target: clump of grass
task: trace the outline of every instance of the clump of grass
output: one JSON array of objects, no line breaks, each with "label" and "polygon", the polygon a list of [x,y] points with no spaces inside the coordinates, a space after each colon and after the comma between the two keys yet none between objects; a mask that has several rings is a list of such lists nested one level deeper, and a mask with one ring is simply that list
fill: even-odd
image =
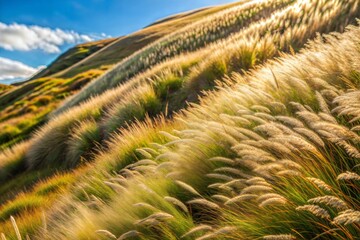
[{"label": "clump of grass", "polygon": [[123,127],[137,120],[143,120],[147,115],[152,116],[156,116],[160,111],[162,107],[159,99],[156,95],[153,89],[147,86],[131,94],[130,99],[124,100],[122,105],[114,104],[107,113],[108,117],[105,121],[106,128],[109,133],[116,131],[118,128]]},{"label": "clump of grass", "polygon": [[15,137],[21,133],[21,131],[18,127],[8,124],[1,126],[2,130],[0,134],[0,142],[6,142],[10,141],[15,138]]},{"label": "clump of grass", "polygon": [[171,93],[173,93],[182,88],[183,80],[181,76],[176,76],[175,74],[171,74],[164,79],[160,79],[160,81],[155,82],[154,87],[156,94],[161,100],[165,100],[173,94]]},{"label": "clump of grass", "polygon": [[46,199],[40,196],[30,195],[22,197],[18,197],[16,200],[3,205],[0,209],[0,218],[2,221],[6,220],[11,216],[16,216],[37,210],[43,206],[44,204],[45,206]]},{"label": "clump of grass", "polygon": [[60,175],[56,175],[51,177],[51,178],[44,180],[39,183],[34,187],[33,192],[35,195],[44,196],[48,196],[53,193],[55,193],[61,191],[72,183],[75,179],[73,175],[69,174],[64,174]]},{"label": "clump of grass", "polygon": [[93,150],[101,139],[100,130],[97,125],[94,121],[86,121],[79,123],[77,128],[74,129],[67,143],[66,163],[65,164],[67,168],[73,168],[80,164],[80,163],[86,159],[90,159]]},{"label": "clump of grass", "polygon": [[0,183],[12,177],[25,170],[26,168],[25,157],[25,153],[28,149],[30,143],[28,142],[23,142],[5,150],[0,154]]},{"label": "clump of grass", "polygon": [[35,106],[43,106],[48,104],[52,101],[53,97],[48,95],[41,95],[43,96],[39,96],[33,99],[32,101]]}]

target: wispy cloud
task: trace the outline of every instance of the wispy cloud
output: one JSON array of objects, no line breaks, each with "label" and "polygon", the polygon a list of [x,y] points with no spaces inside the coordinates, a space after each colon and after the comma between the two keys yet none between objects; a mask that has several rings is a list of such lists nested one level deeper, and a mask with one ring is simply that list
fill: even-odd
[{"label": "wispy cloud", "polygon": [[7,58],[0,57],[0,82],[4,83],[8,83],[13,81],[11,80],[21,80],[29,77],[41,69],[45,67],[43,66],[39,66],[38,68],[34,68],[17,61],[12,60]]},{"label": "wispy cloud", "polygon": [[72,31],[62,30],[58,28],[54,29],[46,28],[34,25],[29,26],[22,24],[14,23],[9,25],[4,23],[0,22],[0,47],[11,51],[15,50],[24,51],[28,51],[38,49],[42,50],[48,53],[59,53],[60,49],[59,47],[66,43],[73,44],[83,42],[92,41],[93,37]]}]

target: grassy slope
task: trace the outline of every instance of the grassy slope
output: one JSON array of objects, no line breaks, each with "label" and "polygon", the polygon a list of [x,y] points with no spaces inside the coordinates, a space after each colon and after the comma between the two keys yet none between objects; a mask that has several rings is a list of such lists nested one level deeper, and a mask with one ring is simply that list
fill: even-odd
[{"label": "grassy slope", "polygon": [[[280,162],[268,170],[265,168],[261,171],[254,165],[245,165],[237,164],[235,169],[228,166],[222,166],[222,169],[213,169],[220,166],[206,161],[207,158],[218,155],[232,158],[239,157],[247,157],[246,152],[239,152],[230,147],[237,144],[246,139],[241,138],[242,134],[246,134],[247,138],[254,137],[254,140],[259,140],[254,133],[246,132],[246,129],[253,130],[264,137],[274,137],[266,132],[262,132],[264,126],[254,129],[258,125],[264,125],[267,120],[272,124],[273,118],[268,114],[266,108],[271,109],[271,115],[278,114],[277,110],[272,110],[273,106],[268,104],[273,100],[280,101],[273,105],[279,107],[279,113],[294,116],[291,112],[297,110],[293,107],[286,107],[289,101],[297,101],[303,104],[307,104],[317,110],[319,106],[314,102],[319,101],[322,105],[321,96],[317,96],[317,101],[315,99],[313,90],[308,90],[304,85],[309,84],[310,88],[314,88],[319,91],[324,90],[335,90],[319,80],[311,80],[314,76],[321,77],[338,88],[354,88],[358,82],[358,74],[354,68],[355,65],[350,61],[342,61],[342,59],[348,59],[352,53],[356,64],[357,55],[354,47],[358,38],[354,29],[351,34],[346,35],[340,44],[335,38],[331,40],[334,46],[326,47],[321,47],[320,43],[306,54],[301,55],[293,61],[291,57],[277,64],[269,65],[270,73],[267,67],[250,76],[243,78],[238,75],[234,75],[233,80],[228,79],[227,82],[233,87],[227,87],[218,94],[212,95],[202,102],[202,107],[195,107],[186,114],[187,116],[182,116],[180,121],[171,124],[162,122],[157,124],[157,127],[150,123],[131,128],[128,130],[122,130],[122,135],[116,138],[107,153],[101,154],[96,157],[98,166],[96,171],[91,172],[92,177],[89,179],[81,177],[80,191],[75,189],[72,194],[78,200],[69,202],[66,207],[75,206],[81,210],[74,215],[64,216],[64,222],[59,221],[59,212],[55,212],[55,217],[48,220],[50,225],[57,225],[57,230],[49,233],[50,238],[59,238],[59,236],[66,238],[94,238],[95,230],[102,229],[106,229],[118,235],[132,228],[135,228],[140,231],[146,231],[147,238],[152,238],[152,230],[137,224],[133,225],[131,220],[135,220],[145,216],[151,213],[150,209],[145,211],[132,209],[131,204],[137,201],[143,201],[155,206],[173,215],[176,220],[169,222],[169,225],[160,224],[158,227],[154,227],[154,231],[159,235],[159,229],[164,238],[170,238],[181,235],[194,225],[193,218],[196,222],[200,221],[205,223],[219,225],[216,227],[223,227],[227,222],[231,222],[231,227],[223,230],[229,234],[234,233],[233,238],[252,238],[274,233],[282,233],[285,228],[305,230],[302,226],[294,225],[290,220],[290,223],[284,222],[280,229],[276,230],[276,226],[270,227],[268,231],[264,231],[262,227],[257,225],[258,221],[253,222],[246,220],[241,221],[237,216],[242,213],[235,208],[228,204],[221,208],[221,212],[225,215],[220,219],[213,219],[211,212],[215,211],[214,206],[214,202],[223,206],[221,202],[232,197],[237,197],[233,193],[224,192],[220,189],[214,198],[210,198],[210,193],[214,194],[213,190],[206,190],[206,185],[214,182],[208,182],[207,177],[213,177],[216,179],[229,180],[237,175],[246,180],[245,187],[251,187],[250,184],[255,184],[267,186],[274,181],[262,171],[268,171],[273,175],[272,168],[277,169],[280,165],[285,168],[285,162]],[[60,146],[59,151],[68,151],[64,158],[71,166],[78,161],[79,153],[86,159],[92,156],[82,155],[94,147],[93,143],[94,139],[101,142],[102,135],[114,127],[109,119],[114,118],[116,124],[120,122],[120,126],[124,126],[120,121],[127,121],[144,108],[145,112],[151,113],[160,101],[160,104],[164,104],[165,108],[161,110],[167,112],[170,100],[168,98],[179,90],[178,77],[184,75],[175,75],[180,73],[190,77],[185,78],[184,89],[188,88],[193,89],[196,85],[200,90],[204,88],[203,82],[204,78],[213,81],[224,74],[248,68],[270,57],[277,55],[276,51],[270,54],[274,48],[268,46],[278,46],[276,42],[284,42],[287,37],[278,39],[276,35],[266,35],[259,39],[253,39],[254,45],[244,43],[249,43],[249,39],[244,38],[244,42],[225,49],[229,44],[226,42],[215,47],[223,46],[224,50],[213,54],[210,61],[200,61],[202,55],[207,53],[214,48],[193,55],[186,55],[163,64],[164,66],[159,65],[157,69],[160,73],[155,71],[146,73],[137,78],[138,81],[149,76],[155,76],[150,85],[147,82],[138,92],[133,90],[138,88],[130,82],[129,86],[133,93],[128,94],[126,101],[114,102],[112,106],[106,108],[96,105],[99,109],[93,109],[90,111],[91,102],[87,105],[83,105],[83,111],[79,108],[57,119],[59,131],[72,128],[68,136],[69,146],[76,146],[73,148],[63,148]],[[55,176],[50,180],[40,184],[24,198],[19,197],[5,205],[2,209],[1,213],[5,219],[9,215],[10,209],[18,209],[14,212],[22,215],[19,221],[24,232],[31,232],[31,226],[26,222],[30,219],[36,219],[39,224],[38,210],[31,214],[32,209],[37,209],[41,206],[49,206],[52,198],[50,193],[59,190],[64,191],[62,186],[66,186],[75,180],[78,173],[71,177],[63,176],[68,180],[63,180],[62,176]],[[332,29],[321,25],[318,13],[314,13],[314,19],[318,26],[314,27],[312,20],[305,20],[309,11],[315,7],[305,5],[300,7],[306,9],[304,17],[296,16],[296,12],[294,12],[295,20],[302,19],[300,22],[306,22],[310,26],[302,25],[295,27],[297,24],[291,22],[289,15],[282,16],[289,21],[284,21],[284,25],[288,25],[290,35],[293,42],[287,43],[291,46],[295,45],[300,48],[305,40],[313,35],[312,31],[328,31]],[[171,172],[173,168],[180,171],[175,172],[171,174],[172,178],[179,179],[190,184],[198,190],[204,199],[190,202],[186,205],[192,205],[193,211],[191,215],[184,215],[168,203],[164,203],[163,196],[168,195],[179,198],[183,202],[191,199],[191,196],[180,191],[174,184],[172,180],[161,180],[164,174]],[[112,177],[112,178],[103,172],[109,172],[118,171],[129,163],[135,160],[139,160],[143,157],[153,159],[153,164],[148,160],[139,162],[138,166],[127,166],[134,172],[124,171],[123,173],[126,178],[134,174],[143,173],[144,177],[139,176],[127,181],[130,191],[139,193],[122,196],[117,196],[116,192],[123,188],[115,183],[123,180]],[[37,141],[29,144],[34,146],[30,146],[30,159],[27,159],[29,164],[37,165],[34,156],[39,154],[47,148],[33,148],[41,145],[57,136],[55,131],[49,133],[49,129],[55,129],[56,121],[46,129],[39,135]],[[342,30],[342,26],[348,22],[344,17],[338,22],[339,17],[335,5],[330,5],[336,2],[331,2],[326,5],[320,5],[318,11],[328,9],[328,19],[323,19],[324,26],[328,26],[330,19],[337,19],[337,25],[331,26],[338,30]],[[147,177],[147,172],[152,173],[153,169],[152,165],[167,161],[168,158],[175,162],[167,165],[171,167],[164,172],[157,172],[159,178],[155,178]],[[107,206],[101,207],[101,218],[94,219],[91,205],[98,205],[97,200],[101,201],[112,202]],[[101,102],[111,101],[112,97],[111,94],[115,95],[122,91],[128,91],[125,85],[112,93],[94,100],[95,103],[101,104]],[[145,193],[137,187],[139,181],[145,183],[158,194],[151,197],[153,200],[148,197],[149,193]],[[19,150],[15,150],[20,156],[9,153],[7,161],[21,164],[22,155]],[[356,224],[354,230],[350,225],[349,229],[340,227],[339,232],[344,232],[339,235],[339,239],[346,234],[351,237],[353,232],[356,231]],[[282,152],[276,153],[277,150],[265,145],[261,150],[267,150],[270,155],[273,154],[275,158],[280,158]],[[49,185],[52,186],[48,198],[44,199],[37,189],[42,188],[49,189]],[[126,218],[117,218],[124,215],[110,214],[110,212],[114,213],[115,209],[127,209],[128,215]],[[179,130],[190,129],[182,132],[175,131],[176,137],[165,133],[158,135],[158,130],[170,131],[174,128]],[[325,149],[329,147],[337,152],[337,147],[345,147],[345,150],[349,152],[351,142],[346,145],[340,143],[335,147],[330,144]],[[225,66],[229,67],[234,60],[242,62],[240,66],[234,67],[225,70],[217,63],[221,63]],[[356,209],[356,204],[351,197],[346,195],[347,204]],[[90,203],[89,208],[76,206],[79,200]],[[71,123],[72,119],[83,120],[81,127],[77,127]],[[306,66],[313,66],[312,72],[309,67],[305,67],[306,71],[295,67],[300,62]],[[183,72],[190,67],[188,62],[197,62],[197,66],[190,65],[194,67],[189,73]],[[260,142],[252,146],[250,142],[242,143],[251,147],[257,148],[261,144],[266,144],[266,142]],[[349,17],[351,14],[346,13],[345,2],[340,8],[344,16]],[[47,166],[58,165],[58,162],[51,163],[49,158],[45,157],[41,161],[46,160]],[[304,173],[319,177],[318,173],[313,173],[311,169],[306,168]],[[298,89],[303,87],[302,95],[298,96],[295,91],[291,91],[292,88]],[[338,52],[338,58],[334,59],[331,54],[339,48],[343,50]],[[279,195],[273,202],[285,202],[284,197]],[[256,215],[254,211],[256,204],[248,206],[248,211]],[[196,204],[201,204],[205,205],[201,209],[204,213],[197,212]],[[259,176],[263,177],[266,184],[260,179],[248,180],[252,176]],[[162,147],[150,142],[156,142],[161,145],[173,140],[175,141]],[[313,234],[321,233],[324,229],[318,228],[313,230]],[[276,127],[290,135],[283,127],[274,123]],[[285,156],[294,162],[298,162],[295,156]],[[299,199],[291,198],[293,194],[292,192],[289,199],[293,202],[299,203]],[[317,57],[318,63],[315,67],[312,61],[315,55]],[[283,103],[287,109],[283,112],[280,111],[282,107],[279,102]],[[142,146],[147,146],[152,149],[140,149],[135,151],[135,149]],[[321,73],[323,69],[329,71],[328,75],[323,76]],[[268,93],[267,97],[261,97],[261,90]],[[258,58],[259,54],[264,54],[269,54],[266,58]],[[271,90],[274,86],[283,90],[272,92]],[[104,110],[108,111],[105,116],[97,115]],[[219,162],[229,163],[229,160],[219,158]],[[310,32],[309,36],[305,34],[300,30],[305,29]],[[208,71],[217,70],[209,74],[203,75],[204,70]],[[7,171],[9,166],[6,163],[1,169]],[[23,146],[23,153],[29,152],[27,146]],[[250,82],[250,87],[245,86],[241,88],[237,87]],[[272,141],[277,139],[283,141],[281,133],[278,138],[270,139]],[[337,172],[333,172],[329,179],[339,173],[339,168]],[[240,133],[236,133],[239,127],[245,128]],[[338,69],[330,68],[340,65],[342,72]],[[351,160],[345,155],[341,155],[346,161]],[[282,186],[284,191],[293,189],[288,186],[288,188]],[[123,111],[127,109],[135,109],[135,112]],[[289,49],[284,45],[278,45],[285,50]],[[253,31],[259,32],[258,27],[253,27]],[[260,218],[259,222],[268,222],[268,219],[264,220]],[[298,130],[307,137],[306,131]],[[215,109],[212,107],[214,102],[218,103]],[[85,219],[93,219],[91,222],[82,221]],[[238,51],[241,52],[240,56],[233,54]],[[323,58],[319,58],[319,52],[323,53]],[[327,142],[332,140],[326,140],[326,135],[321,135]],[[309,232],[301,233],[299,234],[305,234],[305,240]],[[279,179],[287,184],[287,179]],[[79,117],[89,115],[90,112],[90,118]],[[218,58],[225,55],[230,58]],[[299,185],[303,187],[303,182],[299,181]],[[169,215],[163,214],[163,217],[169,218]],[[251,36],[251,31],[244,31]],[[55,147],[52,151],[57,150],[55,145],[48,144]],[[290,207],[289,212],[293,211],[294,207]],[[9,222],[4,229],[9,229]],[[346,40],[352,38],[354,43]],[[61,182],[59,189],[58,188],[57,182]],[[277,186],[273,185],[274,189],[279,190]],[[359,12],[355,7],[352,11]],[[184,187],[189,190],[193,191],[190,187]],[[171,202],[175,199],[166,198]],[[198,219],[197,215],[205,217]],[[103,180],[108,181],[104,186]],[[356,136],[348,132],[349,136]],[[240,197],[233,200],[240,201]],[[119,206],[118,202],[125,202]],[[295,164],[290,161],[286,164]],[[70,222],[67,217],[73,218]],[[334,96],[332,92],[328,97]],[[287,147],[294,143],[291,141]],[[252,91],[253,88],[260,92]],[[171,73],[170,69],[176,69]],[[307,82],[301,85],[301,81]],[[194,138],[194,141],[186,140]],[[216,146],[211,142],[217,142]],[[342,170],[348,170],[345,166]],[[295,192],[293,196],[299,196]],[[148,220],[154,220],[154,216]],[[271,29],[270,25],[265,28]],[[286,28],[282,31],[287,33]],[[246,172],[241,174],[240,170]],[[211,174],[206,177],[207,172]],[[207,212],[206,206],[210,208]],[[217,69],[220,69],[220,76]],[[327,117],[321,114],[320,117]],[[186,186],[183,183],[179,186]],[[351,6],[356,6],[353,2]],[[341,84],[343,80],[346,84]],[[299,105],[294,105],[300,109]],[[224,134],[220,131],[224,129]],[[199,133],[204,131],[204,135]],[[312,158],[305,154],[307,158]],[[24,210],[19,210],[25,206]],[[305,220],[307,216],[302,216]],[[278,133],[274,130],[273,134]],[[212,169],[216,172],[211,173]],[[343,74],[338,76],[339,72]],[[309,164],[304,163],[306,167]],[[153,202],[155,198],[157,203]],[[348,46],[346,50],[344,46]],[[201,83],[198,87],[197,83]],[[116,115],[118,111],[120,115]],[[24,215],[27,211],[28,215]],[[69,221],[69,225],[65,224]],[[301,237],[296,233],[297,237]],[[258,217],[261,216],[261,211]],[[112,187],[115,191],[111,190]],[[301,147],[297,145],[295,147]]]},{"label": "grassy slope", "polygon": [[114,38],[110,38],[108,39],[102,40],[81,44],[74,47],[62,54],[52,63],[45,69],[40,72],[31,78],[31,80],[50,76],[53,74],[55,74],[73,65],[78,62],[103,48],[111,43],[117,39]]},{"label": "grassy slope", "polygon": [[[92,194],[87,201],[91,206],[77,205],[76,200],[66,202],[49,220],[48,225],[56,228],[48,233],[49,238],[78,239],[109,239],[109,235],[135,234],[137,239],[175,239],[186,234],[185,240],[203,236],[219,239],[300,239],[357,239],[359,230],[359,172],[356,166],[359,158],[359,144],[357,107],[359,74],[358,69],[360,32],[358,27],[340,37],[327,37],[325,45],[320,40],[298,56],[287,56],[243,77],[235,75],[233,87],[224,86],[218,93],[211,94],[203,100],[201,104],[180,115],[176,123],[168,124],[160,121],[156,124],[142,124],[114,138],[111,151],[99,156],[97,167],[89,176],[87,184],[82,183],[74,194],[74,200],[82,197],[80,189]],[[118,169],[117,175],[99,177],[102,171]],[[60,214],[70,206],[79,210],[72,214]],[[128,165],[130,159],[136,160],[136,164]]]},{"label": "grassy slope", "polygon": [[292,0],[284,1],[260,1],[260,3],[243,1],[237,7],[236,5],[218,13],[190,24],[186,27],[173,32],[137,51],[117,64],[113,69],[87,86],[82,92],[68,99],[63,106],[56,111],[55,114],[65,111],[68,108],[85,101],[95,95],[100,94],[125,82],[139,73],[149,69],[158,63],[166,60],[183,52],[195,51],[216,41],[230,36],[249,24],[253,21],[258,21],[259,19],[268,17],[273,11],[294,1]]},{"label": "grassy slope", "polygon": [[179,16],[175,18],[170,17],[161,22],[147,27],[134,33],[119,39],[109,47],[104,50],[101,54],[97,55],[96,54],[92,57],[88,59],[75,69],[61,74],[64,76],[73,76],[73,75],[88,69],[97,68],[102,65],[107,65],[119,62],[120,61],[135,52],[152,42],[160,38],[189,24],[207,16],[232,6],[238,5],[240,3],[234,3],[221,6],[212,7],[193,12],[188,14]]},{"label": "grassy slope", "polygon": [[[130,55],[135,51],[158,38],[170,32],[187,25],[191,22],[208,15],[237,4],[232,4],[205,9],[172,19],[168,19],[164,22],[153,25],[128,36],[116,39],[109,39],[77,45],[63,54],[45,69],[28,81],[21,84],[9,91],[0,95],[0,110],[2,114],[0,118],[0,149],[4,149],[28,137],[39,125],[43,124],[48,114],[53,110],[67,97],[75,93],[91,80],[101,75],[113,64]],[[77,64],[80,60],[82,64]]]},{"label": "grassy slope", "polygon": [[1,113],[0,118],[0,149],[4,149],[28,137],[31,132],[45,121],[47,115],[59,105],[63,100],[65,98],[75,93],[92,79],[99,76],[107,70],[106,66],[100,69],[91,70],[81,73],[71,78],[58,78],[46,77],[29,81],[11,89],[0,95],[0,109]]},{"label": "grassy slope", "polygon": [[0,97],[2,95],[12,88],[12,86],[3,84],[0,84]]}]

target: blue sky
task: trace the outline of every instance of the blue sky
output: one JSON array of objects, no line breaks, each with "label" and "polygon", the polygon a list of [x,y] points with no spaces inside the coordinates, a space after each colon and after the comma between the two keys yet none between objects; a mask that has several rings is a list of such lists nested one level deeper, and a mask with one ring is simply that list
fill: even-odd
[{"label": "blue sky", "polygon": [[[59,54],[77,43],[112,36],[122,36],[133,32],[157,20],[173,14],[206,6],[235,2],[237,0],[82,0],[78,1],[72,0],[0,0],[0,83],[9,82],[23,78],[40,67],[48,64],[56,58]],[[24,73],[17,75],[16,71]],[[6,69],[5,65],[12,69]]]}]

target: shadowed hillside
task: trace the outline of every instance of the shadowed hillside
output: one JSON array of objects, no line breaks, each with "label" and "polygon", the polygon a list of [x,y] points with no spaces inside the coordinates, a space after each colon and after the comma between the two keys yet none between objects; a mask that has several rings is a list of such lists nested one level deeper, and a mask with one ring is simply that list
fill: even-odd
[{"label": "shadowed hillside", "polygon": [[[166,35],[132,53],[83,88],[77,90],[52,114],[50,119],[26,140],[0,152],[0,229],[3,239],[20,239],[20,235],[32,239],[263,239],[267,240],[318,239],[359,239],[360,225],[360,162],[360,89],[360,29],[356,20],[360,15],[360,2],[356,0],[344,0],[264,1],[245,1],[230,5],[182,14],[158,22],[142,31],[191,18],[193,22]],[[0,98],[7,97],[7,107],[15,107],[18,100],[8,94],[18,96],[28,84],[42,84],[39,78],[7,91]],[[120,38],[108,46],[113,47],[125,38]],[[54,89],[49,86],[39,97]],[[27,98],[27,106],[37,106]],[[84,67],[92,66],[84,61]]]}]

